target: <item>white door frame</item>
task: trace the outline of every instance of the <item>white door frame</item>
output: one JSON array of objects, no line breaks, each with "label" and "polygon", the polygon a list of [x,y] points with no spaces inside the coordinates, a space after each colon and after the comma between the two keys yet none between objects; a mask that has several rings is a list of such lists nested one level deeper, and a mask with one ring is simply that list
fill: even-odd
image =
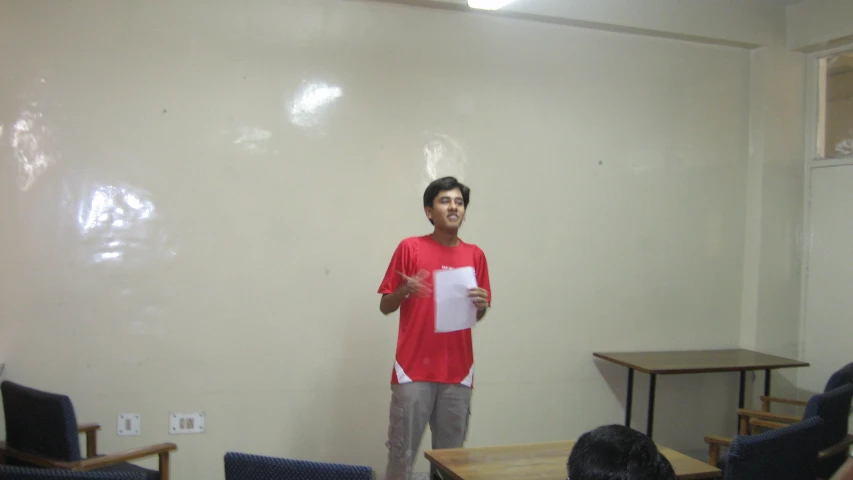
[{"label": "white door frame", "polygon": [[[812,53],[807,56],[806,63],[805,94],[805,137],[804,162],[803,217],[801,239],[801,291],[799,331],[799,355],[802,360],[806,357],[805,340],[807,320],[807,304],[809,273],[809,262],[812,240],[810,219],[811,203],[811,175],[812,169],[853,165],[853,156],[825,159],[817,157],[817,147],[820,104],[819,83],[820,79],[819,60],[824,57],[844,52],[853,51],[853,43]],[[797,369],[796,380],[798,389],[801,384],[802,369]]]}]

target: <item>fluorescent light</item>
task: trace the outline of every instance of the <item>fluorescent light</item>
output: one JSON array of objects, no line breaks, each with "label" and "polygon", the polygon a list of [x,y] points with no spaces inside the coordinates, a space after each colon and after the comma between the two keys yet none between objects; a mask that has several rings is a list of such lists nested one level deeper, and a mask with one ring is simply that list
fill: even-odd
[{"label": "fluorescent light", "polygon": [[513,1],[514,0],[468,0],[468,6],[475,9],[494,10],[500,9]]}]

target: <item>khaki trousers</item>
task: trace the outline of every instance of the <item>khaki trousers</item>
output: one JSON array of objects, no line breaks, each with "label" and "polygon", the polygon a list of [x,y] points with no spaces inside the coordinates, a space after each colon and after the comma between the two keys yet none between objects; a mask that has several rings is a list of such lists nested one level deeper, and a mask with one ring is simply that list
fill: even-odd
[{"label": "khaki trousers", "polygon": [[[386,445],[389,451],[385,480],[411,480],[416,457],[427,423],[429,424],[432,435],[432,449],[461,448],[467,436],[469,422],[472,388],[461,384],[449,384],[418,382],[391,385],[392,395],[390,407],[388,438]],[[437,475],[435,468],[431,467],[431,476]]]}]

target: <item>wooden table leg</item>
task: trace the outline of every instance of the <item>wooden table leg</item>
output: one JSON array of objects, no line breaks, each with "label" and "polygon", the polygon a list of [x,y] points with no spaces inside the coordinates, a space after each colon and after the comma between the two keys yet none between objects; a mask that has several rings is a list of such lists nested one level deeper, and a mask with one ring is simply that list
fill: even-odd
[{"label": "wooden table leg", "polygon": [[764,387],[764,395],[766,396],[770,396],[771,382],[771,369],[767,369],[765,370]]},{"label": "wooden table leg", "polygon": [[629,367],[628,371],[627,396],[626,403],[625,426],[630,428],[632,411],[633,386],[634,376],[634,369],[630,368]]},{"label": "wooden table leg", "polygon": [[[739,387],[739,391],[738,408],[744,408],[745,398],[745,387],[746,371],[740,371]],[[736,432],[740,427],[740,417],[737,420],[737,427]]]},{"label": "wooden table leg", "polygon": [[647,435],[651,440],[652,436],[653,425],[654,409],[655,395],[656,385],[656,374],[650,374],[649,399],[648,407],[647,428]]}]

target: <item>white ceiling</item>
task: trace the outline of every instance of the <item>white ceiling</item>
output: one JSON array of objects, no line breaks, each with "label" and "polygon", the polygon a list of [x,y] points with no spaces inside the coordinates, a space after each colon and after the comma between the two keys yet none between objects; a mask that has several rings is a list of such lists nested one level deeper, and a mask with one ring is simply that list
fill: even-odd
[{"label": "white ceiling", "polygon": [[[786,8],[808,0],[554,0],[515,0],[505,8],[489,14],[587,28],[689,40],[751,49],[761,46],[784,46],[786,38]],[[461,11],[468,11],[467,0],[371,0],[374,1]],[[659,15],[671,8],[672,15]],[[853,0],[839,0],[852,3]],[[648,8],[641,8],[644,3]]]}]

